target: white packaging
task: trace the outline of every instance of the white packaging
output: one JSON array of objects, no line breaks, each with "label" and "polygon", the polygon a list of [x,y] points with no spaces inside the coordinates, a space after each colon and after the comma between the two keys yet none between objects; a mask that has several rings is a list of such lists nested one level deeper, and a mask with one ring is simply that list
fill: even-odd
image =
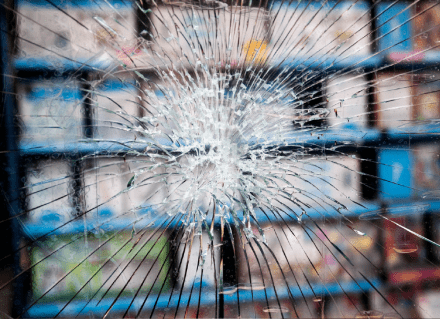
[{"label": "white packaging", "polygon": [[270,39],[270,31],[271,15],[263,9],[229,6],[218,1],[215,7],[205,7],[194,5],[177,5],[183,2],[177,2],[168,6],[159,6],[153,9],[152,17],[154,40],[153,48],[162,58],[163,64],[180,63],[185,66],[196,65],[198,61],[212,66],[215,62],[217,67],[233,68],[246,63],[264,63],[267,45]]},{"label": "white packaging", "polygon": [[[295,187],[290,186],[292,195],[307,203],[312,207],[316,207],[316,202],[306,196],[310,196],[332,212],[336,214],[335,209],[342,207],[338,202],[348,207],[354,205],[352,201],[360,201],[360,164],[358,159],[350,157],[328,157],[323,159],[315,158],[308,158],[289,166],[292,175],[286,175],[287,180]],[[290,203],[286,202],[289,206],[294,207]],[[331,205],[336,208],[330,208]]]},{"label": "white packaging", "polygon": [[412,122],[412,102],[411,77],[405,74],[391,73],[380,73],[377,78],[377,91],[376,95],[378,107],[377,116],[377,127],[382,128],[395,128],[404,127]]},{"label": "white packaging", "polygon": [[94,111],[95,137],[106,140],[121,139],[128,140],[126,139],[134,140],[137,133],[136,131],[140,126],[138,119],[142,112],[140,105],[139,107],[140,102],[135,84],[132,79],[124,79],[121,81],[112,81],[114,80],[105,81],[97,87],[94,96],[95,113]]},{"label": "white packaging", "polygon": [[93,63],[93,60],[102,57],[102,54],[107,53],[106,58],[120,61],[125,59],[124,51],[129,51],[129,46],[135,45],[137,36],[135,26],[136,12],[132,6],[108,2],[90,3],[86,5],[77,5],[70,3],[61,6],[61,11],[49,4],[41,5],[23,1],[18,8],[18,23],[19,35],[18,44],[20,51],[20,57],[51,57],[46,61],[53,62],[60,60],[68,63],[72,59],[79,62]]},{"label": "white packaging", "polygon": [[349,75],[351,76],[343,76],[327,81],[326,94],[328,101],[328,108],[330,112],[327,118],[329,127],[333,129],[340,129],[344,124],[351,123],[363,127],[366,125],[367,117],[366,113],[368,100],[367,93],[367,83],[364,76]]},{"label": "white packaging", "polygon": [[23,124],[22,131],[22,142],[40,142],[44,141],[71,142],[82,137],[82,115],[81,111],[82,105],[82,97],[77,82],[66,80],[58,80],[56,81],[38,81],[27,83],[19,83],[17,86],[18,94],[21,98],[18,102],[20,117]]},{"label": "white packaging", "polygon": [[45,218],[51,219],[53,223],[61,223],[66,222],[71,219],[75,209],[71,205],[69,193],[72,193],[71,176],[71,169],[66,161],[40,160],[37,165],[28,165],[26,172],[27,208],[28,212],[27,217],[29,222],[32,222],[45,224]]},{"label": "white packaging", "polygon": [[273,24],[273,33],[271,43],[271,47],[279,49],[278,56],[291,56],[298,59],[311,57],[305,64],[334,56],[326,62],[333,61],[336,57],[338,61],[347,58],[353,58],[360,55],[368,55],[371,51],[368,34],[370,29],[367,3],[354,3],[347,1],[341,2],[334,9],[334,3],[316,2],[309,5],[300,1],[284,2],[280,10],[280,5],[277,1],[271,10],[275,13],[279,12]]}]

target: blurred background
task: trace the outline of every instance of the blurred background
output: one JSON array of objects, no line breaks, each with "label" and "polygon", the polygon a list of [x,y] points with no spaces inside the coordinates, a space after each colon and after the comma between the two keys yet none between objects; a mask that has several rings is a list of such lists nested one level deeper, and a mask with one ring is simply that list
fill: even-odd
[{"label": "blurred background", "polygon": [[[137,139],[127,118],[147,118],[157,103],[164,103],[175,87],[167,86],[164,61],[148,55],[144,48],[159,48],[173,60],[185,55],[190,57],[181,64],[193,75],[191,47],[183,42],[173,44],[173,35],[164,26],[179,20],[191,25],[200,42],[218,30],[205,18],[217,11],[207,11],[197,3],[156,2],[120,0],[32,0],[0,1],[2,98],[1,129],[1,235],[0,315],[30,318],[55,317],[116,317],[245,317],[400,318],[435,318],[440,310],[440,248],[434,244],[440,242],[440,146],[439,142],[440,96],[440,7],[436,1],[297,1],[241,3],[255,19],[259,32],[251,32],[248,24],[236,26],[244,45],[234,49],[221,46],[220,50],[232,50],[228,61],[216,60],[219,70],[235,73],[251,60],[269,69],[277,58],[286,58],[278,68],[290,67],[289,78],[315,75],[315,83],[302,91],[302,109],[327,109],[323,116],[308,118],[307,125],[311,129],[296,136],[298,114],[284,112],[291,120],[292,137],[299,139],[298,145],[325,145],[317,151],[304,154],[307,160],[297,164],[296,169],[309,172],[309,178],[293,180],[302,192],[328,198],[342,209],[343,215],[319,205],[303,212],[299,221],[268,210],[257,211],[259,225],[264,231],[267,247],[245,243],[235,225],[212,224],[211,232],[191,238],[190,231],[181,232],[178,219],[158,218],[151,209],[141,206],[150,193],[168,194],[154,184],[129,192],[136,173],[145,164],[138,158],[145,146],[126,143]],[[210,241],[215,245],[199,256],[198,245]],[[138,100],[138,87],[155,92]],[[233,3],[207,2],[203,5],[232,7]],[[219,25],[228,25],[228,16],[218,16]],[[129,242],[142,245],[135,255]],[[133,216],[146,216],[138,223],[131,225]],[[288,283],[289,289],[278,290],[278,285]],[[139,84],[139,73],[147,80]],[[251,10],[262,7],[262,14]],[[200,263],[206,263],[200,275]],[[259,236],[257,225],[252,230]]]}]

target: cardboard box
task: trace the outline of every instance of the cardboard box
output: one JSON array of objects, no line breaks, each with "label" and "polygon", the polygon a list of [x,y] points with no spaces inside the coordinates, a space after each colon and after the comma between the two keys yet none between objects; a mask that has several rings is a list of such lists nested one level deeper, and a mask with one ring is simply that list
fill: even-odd
[{"label": "cardboard box", "polygon": [[413,49],[416,51],[426,51],[423,55],[429,55],[440,50],[439,44],[440,42],[440,29],[437,27],[440,23],[440,8],[431,1],[416,3],[415,9],[413,9],[414,20],[413,21],[413,35],[415,35],[413,42]]},{"label": "cardboard box", "polygon": [[166,6],[158,6],[153,9],[152,18],[154,41],[153,49],[162,57],[158,63],[188,66],[192,64],[191,68],[200,68],[199,63],[221,68],[232,69],[242,65],[257,64],[264,63],[267,52],[267,46],[270,40],[270,30],[271,16],[266,10],[256,8],[228,6],[219,2],[216,7],[210,7],[195,5],[186,5],[181,2],[171,2]]},{"label": "cardboard box", "polygon": [[21,138],[24,143],[40,142],[43,141],[71,142],[82,137],[82,96],[77,82],[65,80],[22,82],[17,85],[18,96],[20,97],[18,103],[20,118],[23,124]]},{"label": "cardboard box", "polygon": [[[353,154],[352,157],[341,157],[333,156],[325,158],[307,158],[289,165],[289,168],[292,172],[285,178],[292,184],[286,188],[301,200],[311,205],[311,207],[316,207],[316,204],[304,195],[312,195],[312,198],[316,200],[332,211],[330,215],[334,214],[334,210],[327,205],[340,206],[330,199],[331,198],[347,206],[353,206],[352,200],[357,201],[361,200],[360,193],[360,174],[359,176],[360,165],[359,161]],[[276,173],[282,176],[282,172]],[[293,205],[289,204],[290,208]],[[292,176],[296,173],[298,175]]]},{"label": "cardboard box", "polygon": [[333,59],[327,59],[328,63],[336,57],[340,60],[361,55],[368,55],[371,51],[370,41],[367,35],[370,29],[369,24],[368,6],[363,2],[354,3],[349,1],[341,1],[334,8],[334,4],[317,2],[308,3],[299,1],[292,2],[275,2],[272,9],[276,17],[273,23],[273,33],[270,48],[274,50],[280,48],[278,53],[270,53],[271,58],[274,54],[279,57],[291,56],[301,60],[303,56],[310,59],[305,64],[333,56]]},{"label": "cardboard box", "polygon": [[439,93],[440,85],[439,81],[440,77],[440,74],[436,72],[426,72],[422,73],[413,74],[413,82],[414,86],[413,93],[413,99],[412,119],[416,121],[420,124],[429,124],[431,120],[440,118],[440,91]]},{"label": "cardboard box", "polygon": [[96,87],[95,94],[91,96],[94,101],[94,116],[93,121],[95,125],[94,137],[101,139],[108,140],[120,139],[121,140],[135,140],[139,134],[136,130],[140,127],[139,118],[142,114],[141,102],[138,96],[141,95],[140,91],[137,87],[133,79],[121,77],[120,80],[108,80],[101,83]]},{"label": "cardboard box", "polygon": [[378,18],[377,24],[379,25],[378,35],[379,39],[379,51],[383,51],[387,53],[390,60],[395,63],[411,63],[423,61],[425,59],[438,59],[439,53],[440,30],[437,26],[440,22],[440,10],[433,1],[422,1],[410,6],[410,4],[405,2],[394,4],[390,6],[391,2],[380,2],[376,7]]},{"label": "cardboard box", "polygon": [[411,15],[412,13],[411,8],[408,8],[409,4],[405,2],[397,3],[387,1],[378,3],[375,7],[377,17],[377,24],[379,28],[377,32],[378,42],[378,51],[382,51],[385,53],[389,54],[392,61],[399,61],[412,55],[411,28],[412,30]]},{"label": "cardboard box", "polygon": [[[375,264],[379,263],[381,258],[379,249],[375,244],[378,234],[378,229],[373,225],[360,222],[352,224],[348,228],[344,223],[334,222],[317,222],[322,231],[303,220],[311,229],[307,228],[308,235],[296,222],[291,222],[287,225],[282,224],[281,217],[279,224],[266,225],[262,227],[264,231],[267,243],[272,252],[267,251],[264,244],[263,249],[266,259],[252,240],[249,244],[245,239],[238,252],[240,260],[246,260],[246,254],[250,264],[244,263],[239,263],[239,283],[249,283],[249,272],[250,270],[253,285],[267,283],[267,288],[271,287],[272,277],[276,285],[285,286],[285,277],[292,286],[299,285],[308,291],[309,284],[303,275],[307,276],[308,281],[316,285],[316,293],[324,293],[322,283],[335,283],[337,279],[341,284],[353,281],[346,270],[356,279],[363,281],[358,271],[370,278],[376,278],[378,274],[365,257]],[[354,267],[330,244],[329,240],[341,250],[354,266]],[[259,237],[258,231],[255,226],[254,232],[255,236]]]},{"label": "cardboard box", "polygon": [[128,48],[137,44],[137,35],[135,30],[136,10],[130,5],[119,1],[99,2],[99,5],[94,2],[90,2],[85,5],[78,5],[68,2],[60,7],[65,13],[53,7],[48,3],[36,3],[21,1],[18,7],[18,23],[19,37],[18,41],[19,57],[50,57],[50,61],[61,61],[68,62],[64,58],[90,63],[103,58],[123,63],[126,59],[125,51],[132,54]]},{"label": "cardboard box", "polygon": [[[107,296],[114,298],[128,282],[126,289],[130,296],[140,288],[142,296],[152,289],[154,293],[158,293],[164,283],[163,294],[170,288],[166,283],[170,281],[170,277],[166,275],[170,266],[166,258],[170,248],[167,236],[163,235],[154,245],[153,241],[146,242],[150,234],[145,234],[134,248],[130,251],[137,238],[131,239],[131,231],[126,231],[118,234],[93,254],[90,254],[102,244],[104,240],[115,234],[111,232],[94,236],[90,234],[87,239],[79,239],[67,245],[66,244],[72,241],[72,235],[64,235],[42,241],[41,246],[34,247],[31,254],[32,264],[46,257],[47,259],[33,267],[33,278],[32,297],[34,301],[40,297],[69,271],[74,271],[61,281],[45,295],[42,301],[47,302],[53,301],[60,302],[66,302],[86,284],[86,288],[81,290],[76,298],[86,300],[103,285],[102,292],[109,291]],[[123,247],[110,261],[105,262],[122,247]],[[57,253],[50,256],[48,255],[59,248]],[[81,265],[77,262],[87,257]],[[130,238],[132,242],[124,246]],[[141,262],[142,266],[134,273]],[[158,276],[158,280],[153,284],[155,277]],[[141,287],[144,278],[148,278]],[[146,276],[151,268],[150,276]]]},{"label": "cardboard box", "polygon": [[340,129],[345,124],[350,123],[361,127],[365,127],[367,119],[367,106],[368,100],[367,91],[368,85],[364,76],[349,75],[351,76],[341,76],[334,79],[330,79],[327,83],[325,91],[328,102],[327,106],[330,112],[327,118],[327,121],[330,128],[335,129]]},{"label": "cardboard box", "polygon": [[[405,149],[394,149],[382,150],[379,154],[379,162],[384,164],[378,166],[380,181],[380,197],[386,199],[407,198],[424,199],[422,198],[433,200],[439,196],[437,190],[440,184],[440,179],[439,148],[435,145],[416,145],[411,150]],[[409,144],[408,139],[403,139],[400,142],[403,148]]]},{"label": "cardboard box", "polygon": [[71,192],[71,166],[65,161],[45,160],[41,160],[36,164],[31,164],[26,167],[26,180],[25,184],[27,188],[27,206],[26,208],[29,212],[26,217],[29,222],[42,222],[44,225],[47,216],[52,222],[57,222],[61,223],[70,220],[74,209],[70,200],[72,198],[66,195]]},{"label": "cardboard box", "polygon": [[376,126],[380,128],[403,128],[412,123],[413,102],[412,98],[412,78],[410,74],[393,72],[387,72],[378,74],[376,82],[376,100],[377,104],[376,119]]},{"label": "cardboard box", "polygon": [[423,195],[430,191],[437,190],[440,186],[440,150],[438,146],[434,145],[421,145],[413,148],[414,164],[412,171],[414,176],[414,180],[415,196],[425,196]]}]

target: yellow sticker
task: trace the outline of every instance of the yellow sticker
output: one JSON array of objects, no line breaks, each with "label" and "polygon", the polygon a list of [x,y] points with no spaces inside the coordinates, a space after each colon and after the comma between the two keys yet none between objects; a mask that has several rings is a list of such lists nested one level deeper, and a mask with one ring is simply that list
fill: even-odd
[{"label": "yellow sticker", "polygon": [[267,41],[260,40],[256,40],[252,39],[245,44],[244,49],[243,49],[246,55],[246,62],[252,62],[255,64],[261,64],[265,63],[268,53],[267,45]]}]

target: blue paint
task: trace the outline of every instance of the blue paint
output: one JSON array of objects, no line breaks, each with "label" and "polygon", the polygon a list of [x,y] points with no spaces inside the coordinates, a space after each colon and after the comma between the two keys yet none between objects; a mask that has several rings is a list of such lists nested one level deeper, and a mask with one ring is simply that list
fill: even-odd
[{"label": "blue paint", "polygon": [[412,155],[409,150],[399,149],[384,149],[379,151],[378,158],[379,163],[378,168],[378,175],[381,179],[379,182],[379,187],[380,191],[379,196],[383,199],[403,199],[411,196],[413,192],[411,188],[413,184],[411,170],[413,166],[413,160]]},{"label": "blue paint", "polygon": [[[142,154],[148,146],[152,147],[157,143],[171,151],[178,151],[179,144],[171,147],[172,144],[170,140],[165,138],[156,138],[155,142],[147,139],[134,141],[132,140],[116,140],[112,141],[104,140],[86,140],[68,144],[64,143],[57,144],[45,142],[22,143],[19,147],[21,155],[30,156],[46,156],[58,154],[64,156],[87,155],[93,154],[97,155],[101,154],[105,155],[121,153],[125,153],[129,151],[136,151]],[[382,132],[377,129],[360,128],[354,125],[348,125],[340,129],[322,130],[322,136],[312,135],[303,132],[299,133],[294,131],[286,136],[285,141],[277,141],[268,135],[266,140],[273,141],[269,144],[276,146],[282,143],[288,146],[305,145],[320,147],[324,146],[331,147],[336,143],[349,142],[348,146],[353,146],[365,143],[374,144],[380,140]],[[407,140],[411,137],[411,142],[428,142],[437,137],[440,132],[440,128],[435,124],[410,127],[403,129],[392,129],[385,135],[389,145],[400,145],[400,140]],[[252,138],[246,143],[253,147],[259,147],[266,142],[262,139]],[[190,146],[191,141],[179,140],[180,145]],[[161,95],[156,91],[158,97]],[[154,143],[152,146],[148,143]]]},{"label": "blue paint", "polygon": [[[49,303],[45,304],[38,304],[32,307],[27,313],[27,317],[36,318],[49,317],[53,317],[61,310],[65,303]],[[240,303],[266,302],[266,294],[269,299],[276,298],[273,288],[268,288],[264,290],[254,291],[239,290],[239,297]],[[179,294],[175,293],[170,300],[169,295],[165,294],[159,297],[155,295],[151,295],[146,302],[143,309],[152,309],[157,299],[157,309],[169,307],[172,308],[176,307],[179,300]],[[299,286],[290,286],[289,288],[282,286],[277,288],[277,294],[279,299],[289,299],[288,288],[294,298],[302,298],[302,293],[307,298],[315,296],[309,286],[302,286],[300,291]],[[366,280],[360,280],[356,283],[352,281],[339,283],[347,294],[352,294],[361,293],[374,290],[373,288]],[[330,295],[340,294],[344,293],[340,286],[336,283],[330,283],[325,285],[317,284],[312,284],[313,289],[317,294]],[[90,303],[81,314],[91,313],[98,316],[103,316],[105,312],[110,306],[114,299],[110,298],[102,301],[97,308],[94,303]],[[197,307],[199,300],[199,290],[195,289],[190,298],[190,292],[184,291],[180,297],[180,307],[186,307],[187,303],[192,307]],[[207,286],[202,289],[200,304],[202,306],[215,306],[215,288]],[[82,300],[70,303],[62,313],[63,316],[75,316],[85,305],[87,301]],[[133,298],[120,298],[111,309],[116,312],[124,312],[128,307]],[[140,309],[145,297],[137,297],[134,301],[130,309],[135,312]],[[225,302],[233,304],[237,302],[237,293],[229,295],[224,295]],[[380,280],[373,278],[369,280],[375,288],[380,288],[381,284]]]},{"label": "blue paint", "polygon": [[[135,80],[122,81],[118,80],[107,80],[102,83],[102,84],[98,85],[97,89],[101,92],[121,91],[122,90],[135,90],[136,88],[136,84]],[[157,91],[156,94],[157,96]]]},{"label": "blue paint", "polygon": [[[101,215],[100,218],[95,218],[92,210],[88,215],[89,217],[86,222],[80,217],[72,221],[66,221],[59,215],[54,212],[51,214],[47,215],[46,214],[42,220],[25,224],[25,235],[31,238],[46,236],[72,234],[81,234],[85,231],[90,232],[97,228],[101,228],[105,231],[117,231],[129,227],[131,230],[134,220],[123,216]],[[147,218],[150,216],[144,216],[140,215],[138,221],[134,225],[134,229],[141,230],[153,222],[155,223],[150,226],[158,227],[161,225],[166,226],[172,218],[167,215],[157,216],[154,218]],[[177,219],[170,224],[169,228],[176,227],[181,221]]]},{"label": "blue paint", "polygon": [[81,99],[81,93],[79,89],[75,89],[65,88],[55,87],[57,88],[34,88],[26,97],[31,100],[36,100],[56,98],[61,100],[68,101],[73,101]]},{"label": "blue paint", "polygon": [[[99,208],[99,218],[96,218],[96,211],[90,211],[88,214],[87,224],[80,218],[73,221],[68,221],[64,220],[63,216],[52,210],[46,211],[39,221],[25,223],[26,235],[30,238],[40,237],[47,234],[52,235],[59,235],[81,233],[85,231],[91,231],[95,228],[98,227],[104,230],[113,231],[121,230],[133,223],[133,219],[122,215],[118,216],[108,207]],[[317,220],[324,218],[336,218],[341,216],[341,213],[345,216],[351,216],[356,217],[363,213],[379,209],[380,205],[377,203],[362,203],[366,208],[354,204],[347,205],[347,209],[340,213],[334,210],[328,210],[309,208],[303,209],[306,213],[302,218],[303,222],[309,219]],[[140,220],[135,224],[135,228],[140,231],[152,222],[155,223],[151,226],[156,228],[161,225],[165,226],[164,222],[172,219],[167,215],[158,215],[152,208],[144,208],[137,212]],[[287,222],[297,222],[296,214],[286,210],[286,214],[280,211],[275,215],[268,210],[265,210],[266,214],[259,209],[255,209],[255,214],[257,219],[260,223],[279,222],[282,218]],[[243,218],[243,211],[237,211],[237,217]],[[231,225],[234,221],[230,215],[226,219]],[[174,227],[180,222],[177,220],[172,222],[170,227]],[[292,209],[295,213],[301,214],[295,205]],[[213,215],[209,213],[206,219],[211,220]],[[216,217],[215,223],[220,223],[220,217]]]},{"label": "blue paint", "polygon": [[[304,70],[309,68],[325,70],[326,71],[349,70],[358,68],[369,69],[375,69],[385,65],[386,61],[385,56],[380,54],[374,55],[353,55],[342,58],[338,55],[314,56],[312,59],[308,56],[297,56],[288,59],[280,65],[279,70],[286,68],[293,70]],[[275,65],[279,65],[276,62]]]},{"label": "blue paint", "polygon": [[62,58],[52,57],[48,59],[40,57],[28,57],[30,58],[16,59],[14,62],[14,66],[17,71],[28,72],[39,72],[44,73],[48,71],[53,71],[69,73],[76,73],[94,71],[104,71],[114,63],[114,61],[105,60],[97,61],[90,61],[90,59],[79,59],[74,61],[66,58]]},{"label": "blue paint", "polygon": [[328,11],[336,5],[336,7],[332,10],[343,11],[347,10],[350,6],[354,5],[350,10],[360,10],[364,11],[369,10],[369,4],[365,1],[361,1],[357,2],[353,5],[353,1],[343,1],[339,2],[334,0],[328,1],[323,5],[324,1],[312,1],[309,5],[309,1],[286,1],[276,0],[272,2],[272,10],[277,10],[282,4],[282,9],[288,8],[294,11],[296,7],[300,12],[306,8],[306,5],[308,10],[315,11],[319,10],[322,12]]},{"label": "blue paint", "polygon": [[[99,6],[106,8],[110,8],[106,1],[100,0],[93,1],[95,0],[49,0],[54,4],[59,7],[64,9],[67,8],[92,8],[99,9]],[[33,7],[54,8],[50,3],[44,0],[17,0],[17,7]],[[131,8],[133,1],[115,0],[108,0],[109,3],[117,9],[122,9]]]}]

